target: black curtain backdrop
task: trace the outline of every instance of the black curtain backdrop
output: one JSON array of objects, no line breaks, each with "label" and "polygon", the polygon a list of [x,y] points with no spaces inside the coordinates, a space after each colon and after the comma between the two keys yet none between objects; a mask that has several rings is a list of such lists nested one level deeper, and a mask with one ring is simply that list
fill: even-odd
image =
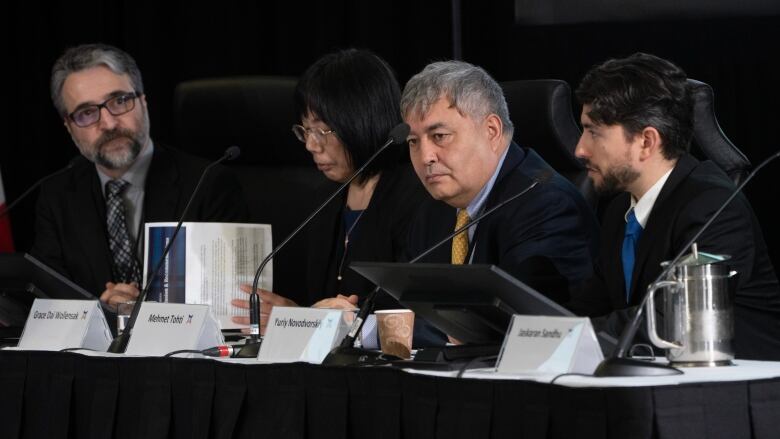
[{"label": "black curtain backdrop", "polygon": [[[151,114],[152,134],[157,141],[174,143],[172,105],[174,87],[183,80],[236,75],[299,75],[322,54],[345,47],[371,48],[394,67],[402,84],[430,61],[452,58],[452,2],[441,0],[418,2],[405,0],[382,3],[348,0],[309,3],[284,1],[206,3],[86,0],[79,2],[49,1],[16,2],[3,6],[2,25],[6,80],[0,123],[6,136],[0,149],[0,166],[7,200],[13,200],[40,177],[65,165],[77,152],[51,104],[47,87],[51,65],[67,46],[98,41],[116,45],[134,55],[142,71]],[[568,81],[574,88],[591,65],[641,50],[671,59],[683,67],[690,77],[709,83],[715,90],[717,115],[726,134],[756,164],[780,147],[774,136],[780,92],[775,82],[780,32],[780,16],[712,17],[697,19],[688,12],[685,19],[673,19],[551,25],[515,24],[515,1],[499,0],[490,2],[461,1],[463,59],[484,67],[498,80],[556,78]],[[778,192],[774,177],[780,173],[780,163],[775,164],[752,182],[747,192],[761,222],[777,268],[780,263],[780,250],[775,245],[780,235],[772,229],[780,217],[774,208]],[[11,218],[17,250],[26,251],[33,241],[34,195],[13,211]]]}]

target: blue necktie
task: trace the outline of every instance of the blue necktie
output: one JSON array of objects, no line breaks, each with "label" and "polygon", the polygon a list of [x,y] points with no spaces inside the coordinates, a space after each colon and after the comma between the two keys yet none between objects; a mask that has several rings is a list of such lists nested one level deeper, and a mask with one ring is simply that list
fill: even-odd
[{"label": "blue necktie", "polygon": [[628,214],[622,249],[622,261],[624,274],[626,301],[629,302],[633,268],[634,268],[636,247],[642,231],[643,230],[635,215],[633,208]]}]

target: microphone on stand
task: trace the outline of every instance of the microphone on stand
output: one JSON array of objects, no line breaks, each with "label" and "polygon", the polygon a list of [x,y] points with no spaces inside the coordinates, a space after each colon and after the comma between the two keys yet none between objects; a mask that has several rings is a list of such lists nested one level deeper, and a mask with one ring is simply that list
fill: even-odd
[{"label": "microphone on stand", "polygon": [[409,134],[410,128],[407,123],[400,123],[391,130],[385,143],[359,168],[338,188],[274,249],[263,259],[256,272],[254,278],[250,298],[250,338],[233,356],[241,358],[252,358],[258,355],[260,343],[260,302],[257,290],[262,271],[275,255],[280,250],[310,222],[327,205],[339,194],[377,157],[392,144],[404,142]]},{"label": "microphone on stand", "polygon": [[44,182],[71,169],[80,160],[84,157],[78,154],[77,156],[73,157],[65,167],[45,176],[41,178],[31,186],[11,203],[6,206],[5,209],[0,210],[0,219],[6,216],[11,210],[14,207],[21,201],[26,198],[29,194],[37,188]]},{"label": "microphone on stand", "polygon": [[637,307],[637,311],[627,327],[622,332],[612,356],[603,360],[594,372],[594,376],[652,376],[682,374],[680,370],[668,365],[633,359],[626,357],[627,352],[641,322],[645,307],[649,299],[652,285],[666,278],[680,260],[701,235],[705,231],[740,192],[749,181],[767,164],[780,156],[779,151],[766,159],[755,168],[742,183],[737,186],[731,194],[691,239],[686,244],[659,275],[649,286],[641,302]]},{"label": "microphone on stand", "polygon": [[[323,361],[322,365],[348,365],[373,361],[383,354],[374,351],[352,347],[367,317],[371,313],[377,296],[381,290],[378,285],[369,295],[361,306],[349,331],[340,344],[329,353]],[[415,263],[468,228],[476,224],[502,207],[527,193],[541,182],[549,179],[552,174],[546,173],[533,180],[533,182],[520,192],[515,194],[477,216],[473,219],[409,261],[409,264]]]},{"label": "microphone on stand", "polygon": [[174,242],[192,204],[203,182],[205,177],[211,169],[222,162],[235,159],[240,155],[240,148],[234,145],[227,148],[224,154],[217,160],[209,164],[203,171],[198,182],[193,191],[182,213],[175,229],[158,262],[149,276],[145,285],[135,302],[126,326],[122,333],[115,338],[110,345],[107,352],[112,353],[124,353],[125,351],[142,304],[145,300],[149,289],[153,281],[159,272]]}]

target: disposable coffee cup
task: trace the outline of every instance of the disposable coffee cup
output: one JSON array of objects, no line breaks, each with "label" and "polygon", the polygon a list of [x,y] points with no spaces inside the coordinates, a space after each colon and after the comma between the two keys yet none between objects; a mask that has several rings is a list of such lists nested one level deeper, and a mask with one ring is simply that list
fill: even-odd
[{"label": "disposable coffee cup", "polygon": [[375,311],[381,351],[386,354],[395,356],[406,359],[411,358],[411,351],[413,338],[414,316],[414,312],[407,309],[395,309]]}]

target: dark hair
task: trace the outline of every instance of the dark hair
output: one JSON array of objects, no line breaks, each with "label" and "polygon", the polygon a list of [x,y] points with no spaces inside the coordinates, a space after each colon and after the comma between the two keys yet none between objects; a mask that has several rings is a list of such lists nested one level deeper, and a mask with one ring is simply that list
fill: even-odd
[{"label": "dark hair", "polygon": [[642,53],[636,53],[626,58],[609,60],[591,69],[585,76],[576,91],[576,95],[581,104],[592,106],[587,115],[595,123],[607,125],[621,125],[629,136],[634,136],[647,127],[654,127],[660,134],[662,141],[662,155],[669,160],[677,158],[689,149],[693,131],[693,107],[691,93],[685,72],[673,63],[653,55]]},{"label": "dark hair", "polygon": [[61,93],[64,82],[70,74],[98,66],[103,66],[108,68],[116,74],[121,75],[125,74],[129,76],[135,92],[143,95],[144,89],[141,73],[134,59],[128,54],[120,49],[113,46],[97,43],[99,44],[86,44],[69,48],[56,60],[52,68],[50,83],[50,92],[52,100],[58,112],[64,116],[66,111],[62,98]]},{"label": "dark hair", "polygon": [[[333,130],[344,145],[351,165],[356,169],[360,166],[383,144],[387,141],[390,130],[402,121],[400,114],[400,88],[393,72],[386,62],[368,50],[348,49],[323,56],[307,69],[297,84],[295,91],[295,104],[297,113],[302,118],[311,113],[315,114]],[[366,168],[358,179],[361,183],[384,170],[398,165],[400,149],[391,147]]]}]

